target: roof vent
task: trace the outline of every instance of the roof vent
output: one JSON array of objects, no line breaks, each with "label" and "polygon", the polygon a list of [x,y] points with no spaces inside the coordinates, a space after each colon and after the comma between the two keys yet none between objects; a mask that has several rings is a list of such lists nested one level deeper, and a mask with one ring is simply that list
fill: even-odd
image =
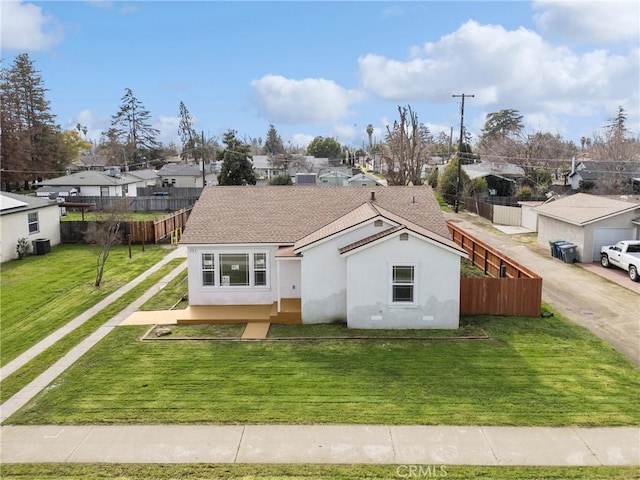
[{"label": "roof vent", "polygon": [[373,191],[371,191],[371,196],[370,200],[373,201],[375,201],[375,192]]}]

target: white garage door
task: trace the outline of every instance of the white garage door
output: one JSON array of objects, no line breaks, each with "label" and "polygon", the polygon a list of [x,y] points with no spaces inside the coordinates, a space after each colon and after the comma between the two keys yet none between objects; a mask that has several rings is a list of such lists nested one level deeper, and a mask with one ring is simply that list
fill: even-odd
[{"label": "white garage door", "polygon": [[635,228],[598,228],[594,230],[594,242],[593,261],[598,261],[600,257],[600,248],[604,245],[611,245],[623,240],[630,240],[635,239]]}]

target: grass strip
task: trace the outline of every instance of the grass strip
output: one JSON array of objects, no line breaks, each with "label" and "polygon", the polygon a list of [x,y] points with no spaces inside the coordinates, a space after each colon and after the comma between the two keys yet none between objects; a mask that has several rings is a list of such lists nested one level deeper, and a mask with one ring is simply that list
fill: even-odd
[{"label": "grass strip", "polygon": [[[545,467],[410,465],[329,465],[307,464],[284,465],[278,464],[169,464],[160,465],[139,464],[8,464],[2,465],[0,472],[3,480],[102,480],[115,477],[119,480],[147,480],[151,478],[158,480],[197,479],[201,480],[210,479],[226,480],[230,479],[263,480],[359,480],[363,479],[382,480],[409,478],[446,478],[452,480],[466,480],[475,478],[490,480],[626,480],[637,479],[640,472],[639,467]],[[409,467],[414,467],[414,475],[409,476]]]},{"label": "grass strip", "polygon": [[117,300],[41,353],[0,383],[0,402],[4,402],[23,388],[50,367],[78,344],[111,318],[116,315],[139,297],[162,278],[185,260],[178,258],[170,261]]}]

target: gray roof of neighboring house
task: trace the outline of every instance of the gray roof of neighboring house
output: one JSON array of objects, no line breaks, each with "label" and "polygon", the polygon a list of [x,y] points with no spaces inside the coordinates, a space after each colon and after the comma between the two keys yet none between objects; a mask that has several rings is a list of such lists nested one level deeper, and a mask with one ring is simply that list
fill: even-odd
[{"label": "gray roof of neighboring house", "polygon": [[115,186],[135,183],[136,180],[126,180],[119,177],[110,176],[102,172],[89,170],[74,173],[60,177],[46,180],[38,183],[39,186],[72,186],[76,187],[81,186]]},{"label": "gray roof of neighboring house", "polygon": [[347,179],[351,177],[350,175],[344,172],[333,170],[330,171],[322,174],[317,177],[321,179],[326,178],[334,178],[338,177],[342,178]]},{"label": "gray roof of neighboring house", "polygon": [[148,180],[157,179],[160,177],[156,171],[149,169],[145,169],[143,170],[137,170],[125,172],[124,175],[129,176],[133,176],[143,180]]},{"label": "gray roof of neighboring house", "polygon": [[361,172],[349,178],[348,181],[349,183],[361,181],[369,181],[374,182],[378,185],[383,185],[383,184],[382,180],[372,175],[362,172]]},{"label": "gray roof of neighboring house", "polygon": [[198,166],[190,164],[178,163],[176,164],[166,164],[156,173],[160,176],[202,176],[202,171]]},{"label": "gray roof of neighboring house", "polygon": [[519,166],[506,163],[486,162],[481,162],[479,163],[461,165],[461,167],[469,177],[471,179],[492,175],[501,178],[514,181],[506,176],[524,176],[524,170]]},{"label": "gray roof of neighboring house", "polygon": [[375,188],[374,200],[371,199],[372,191],[366,188],[347,188],[340,186],[328,186],[321,188],[314,186],[217,186],[206,187],[194,207],[181,240],[181,244],[209,244],[262,243],[291,245],[326,226],[330,232],[336,225],[329,225],[343,217],[361,219],[359,211],[367,215],[372,211],[362,205],[369,203],[374,207],[384,209],[387,216],[396,215],[398,219],[404,219],[449,241],[450,237],[444,217],[429,186],[407,187],[400,186]]},{"label": "gray roof of neighboring house", "polygon": [[640,175],[640,161],[601,161],[585,160],[577,163],[575,170],[568,176],[580,175],[581,179],[595,180],[599,174],[606,174],[613,173],[625,176],[633,176]]},{"label": "gray roof of neighboring house", "polygon": [[579,226],[587,225],[613,216],[640,209],[640,203],[634,203],[581,193],[580,193],[554,200],[534,208],[538,214]]},{"label": "gray roof of neighboring house", "polygon": [[57,201],[48,199],[5,192],[0,192],[0,214],[2,215],[41,208],[51,206],[57,205]]},{"label": "gray roof of neighboring house", "polygon": [[85,167],[93,168],[94,167],[101,167],[108,166],[110,162],[110,157],[105,155],[84,155],[79,157],[76,163]]}]

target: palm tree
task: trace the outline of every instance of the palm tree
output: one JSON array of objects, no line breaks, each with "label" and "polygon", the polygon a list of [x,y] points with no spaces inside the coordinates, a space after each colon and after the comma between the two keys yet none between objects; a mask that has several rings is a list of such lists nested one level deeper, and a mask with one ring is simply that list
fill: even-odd
[{"label": "palm tree", "polygon": [[372,124],[369,124],[366,129],[367,135],[368,133],[369,145],[369,150],[373,149],[372,148],[372,135],[374,131],[374,128]]}]

